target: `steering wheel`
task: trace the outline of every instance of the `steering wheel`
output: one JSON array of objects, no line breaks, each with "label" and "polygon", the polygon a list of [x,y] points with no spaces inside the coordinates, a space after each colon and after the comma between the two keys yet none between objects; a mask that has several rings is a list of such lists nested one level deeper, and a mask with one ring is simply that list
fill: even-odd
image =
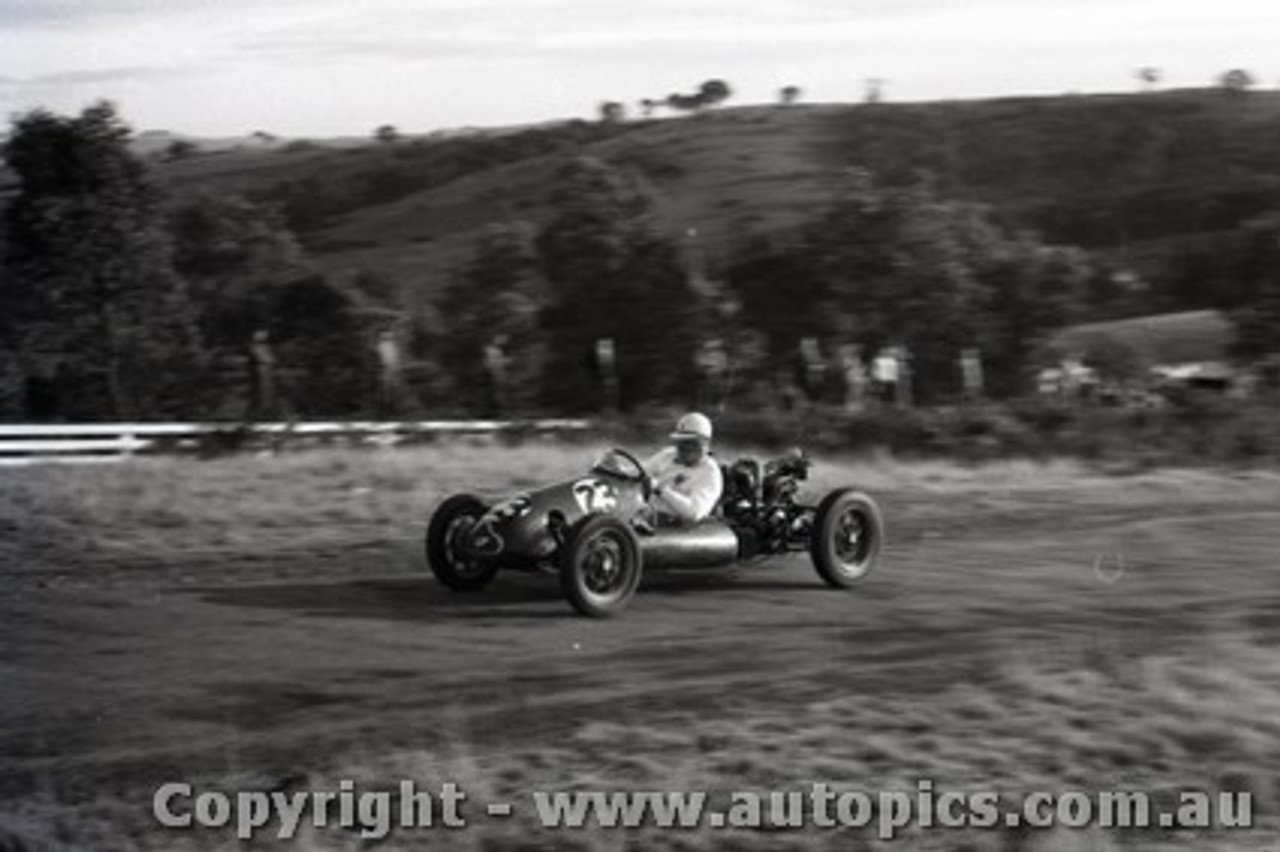
[{"label": "steering wheel", "polygon": [[645,470],[644,466],[635,456],[625,449],[615,447],[611,450],[634,467],[634,472],[626,474],[620,474],[624,479],[639,483],[642,488],[642,493],[646,502],[649,498],[652,490],[652,478]]}]

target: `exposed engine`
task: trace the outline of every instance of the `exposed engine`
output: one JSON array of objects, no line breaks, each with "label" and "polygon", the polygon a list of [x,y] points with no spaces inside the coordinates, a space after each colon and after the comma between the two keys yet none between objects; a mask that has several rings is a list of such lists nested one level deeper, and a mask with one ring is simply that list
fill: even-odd
[{"label": "exposed engine", "polygon": [[801,505],[795,500],[802,480],[806,479],[812,462],[799,451],[768,462],[763,467],[754,459],[747,458],[739,459],[724,469],[724,492],[722,507],[724,518],[734,529],[740,541],[739,555],[743,558],[803,549],[808,546],[814,515],[814,508]]}]

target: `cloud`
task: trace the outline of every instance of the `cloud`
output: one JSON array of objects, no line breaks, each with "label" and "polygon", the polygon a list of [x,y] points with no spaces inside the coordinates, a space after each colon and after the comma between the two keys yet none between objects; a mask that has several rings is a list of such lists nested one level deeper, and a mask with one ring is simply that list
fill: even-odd
[{"label": "cloud", "polygon": [[97,84],[130,80],[142,80],[174,76],[180,69],[165,68],[143,65],[135,66],[85,69],[71,69],[64,71],[41,75],[13,81],[20,85],[36,86]]},{"label": "cloud", "polygon": [[291,20],[283,18],[270,27],[257,27],[229,46],[235,56],[249,61],[320,62],[376,56],[416,60],[484,58],[508,62],[516,58],[601,59],[636,56],[660,60],[663,52],[718,52],[739,47],[777,47],[794,50],[796,44],[855,44],[871,36],[865,28],[850,22],[834,31],[829,23],[807,14],[793,15],[775,0],[742,0],[736,5],[650,0],[646,3],[610,6],[576,0],[528,0],[518,5],[477,0],[467,3],[435,2],[412,6],[384,0],[355,7],[327,7],[328,15]]},{"label": "cloud", "polygon": [[[790,54],[801,67],[812,50],[830,54],[905,45],[927,45],[965,51],[992,45],[1065,45],[1069,46],[1206,37],[1206,15],[1201,0],[979,0],[973,3],[947,0],[769,0],[648,0],[642,3],[601,3],[594,0],[467,0],[369,0],[358,4],[319,0],[305,7],[281,8],[275,16],[248,16],[223,42],[228,61],[329,64],[374,58],[420,61],[467,59],[505,64],[521,59],[594,62],[650,60],[659,67],[666,57],[750,60],[758,52],[778,57]],[[1215,9],[1212,25],[1233,36],[1278,18],[1271,0],[1229,0]]]},{"label": "cloud", "polygon": [[61,71],[22,77],[10,76],[0,76],[0,84],[12,92],[39,93],[62,89],[92,88],[109,85],[169,81],[215,73],[217,69],[193,65],[184,66],[135,65],[98,68],[69,69]]},{"label": "cloud", "polygon": [[133,65],[95,68],[81,68],[19,77],[10,75],[0,76],[0,113],[15,114],[39,107],[73,111],[99,99],[127,100],[132,93],[174,85],[182,85],[182,81],[215,74],[217,69],[188,66]]},{"label": "cloud", "polygon": [[1206,82],[1220,68],[1241,64],[1265,75],[1280,34],[1280,3],[1264,0],[1078,0],[586,0],[0,0],[0,105],[42,103],[66,108],[98,96],[112,97],[156,125],[286,122],[308,127],[424,116],[437,123],[500,123],[563,114],[602,99],[649,95],[718,75],[730,81],[743,97],[770,96],[782,82],[801,84],[814,97],[858,99],[862,80],[873,75],[892,80],[892,95],[912,98],[1129,86],[1132,66],[1154,63],[1166,69],[1170,81]]},{"label": "cloud", "polygon": [[[649,56],[660,63],[663,55],[731,55],[734,49],[793,55],[801,65],[808,50],[832,51],[882,43],[927,43],[966,46],[1034,41],[1115,39],[1127,28],[1133,38],[1205,36],[1208,16],[1202,0],[857,0],[650,0],[628,3],[581,0],[325,0],[115,0],[0,0],[0,27],[52,28],[70,34],[94,34],[95,42],[83,46],[110,66],[127,64],[124,55],[135,48],[153,51],[155,61],[172,62],[180,55],[220,63],[329,63],[374,57],[421,61],[466,58],[508,62],[517,57],[579,57],[595,61]],[[1273,0],[1223,0],[1213,8],[1212,25],[1238,29],[1278,20]],[[41,73],[53,71],[36,55]]]},{"label": "cloud", "polygon": [[[256,0],[112,0],[0,0],[0,27],[6,30],[81,30],[100,27],[126,27],[145,22],[151,23],[196,15],[241,16],[250,14],[264,5]],[[272,0],[273,7],[288,6],[304,9],[310,0]]]}]

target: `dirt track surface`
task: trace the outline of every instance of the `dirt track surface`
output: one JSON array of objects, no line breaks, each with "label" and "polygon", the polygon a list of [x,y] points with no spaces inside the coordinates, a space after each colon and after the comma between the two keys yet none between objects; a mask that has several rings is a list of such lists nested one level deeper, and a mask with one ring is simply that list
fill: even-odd
[{"label": "dirt track surface", "polygon": [[[1280,654],[1280,489],[1275,478],[1151,487],[1114,480],[1098,492],[1037,490],[983,496],[898,492],[880,495],[891,533],[879,572],[851,593],[826,589],[803,556],[727,571],[654,574],[622,618],[596,622],[573,615],[552,577],[504,575],[483,595],[452,595],[434,582],[418,561],[411,525],[401,540],[316,556],[303,552],[226,566],[226,571],[117,572],[66,583],[55,573],[25,579],[0,599],[0,752],[7,758],[0,796],[11,803],[53,799],[71,806],[105,795],[136,803],[165,780],[246,776],[282,783],[408,751],[457,755],[460,744],[481,768],[503,766],[504,755],[557,751],[592,724],[620,733],[775,718],[782,726],[829,701],[894,709],[929,705],[959,684],[987,684],[1014,660],[1054,669],[1096,659],[1111,667],[1178,654],[1210,667],[1216,642],[1238,643]],[[524,769],[524,780],[540,780],[536,760]],[[1161,764],[1135,767],[1158,779]],[[611,751],[626,754],[625,735]]]}]

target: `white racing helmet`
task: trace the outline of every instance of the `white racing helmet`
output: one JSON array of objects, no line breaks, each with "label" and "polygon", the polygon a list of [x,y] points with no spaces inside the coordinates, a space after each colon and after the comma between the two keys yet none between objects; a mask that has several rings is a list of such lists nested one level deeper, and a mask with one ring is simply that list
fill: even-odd
[{"label": "white racing helmet", "polygon": [[713,435],[713,428],[710,419],[702,413],[696,412],[691,412],[682,416],[678,421],[674,430],[670,436],[673,441],[681,441],[698,440],[709,443]]}]

